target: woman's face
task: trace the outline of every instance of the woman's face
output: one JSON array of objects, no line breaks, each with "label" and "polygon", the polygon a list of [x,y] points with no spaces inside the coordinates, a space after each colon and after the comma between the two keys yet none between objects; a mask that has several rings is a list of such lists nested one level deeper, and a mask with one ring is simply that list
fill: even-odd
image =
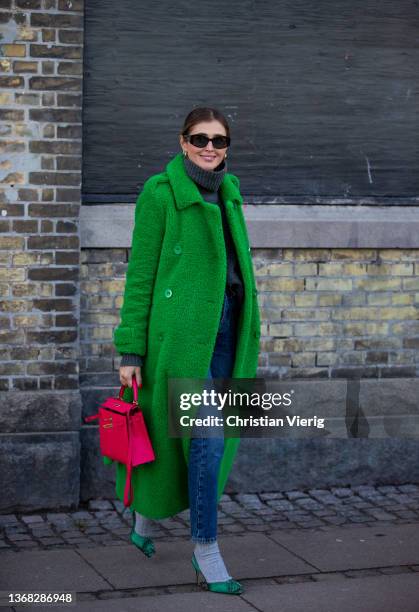
[{"label": "woman's face", "polygon": [[[212,170],[220,164],[224,158],[228,147],[221,149],[215,149],[211,141],[203,148],[199,148],[184,140],[182,135],[180,135],[180,142],[182,149],[186,152],[189,159],[203,169]],[[217,135],[227,136],[225,128],[218,120],[212,120],[207,122],[200,122],[194,125],[189,131],[189,135],[203,133],[211,138]]]}]

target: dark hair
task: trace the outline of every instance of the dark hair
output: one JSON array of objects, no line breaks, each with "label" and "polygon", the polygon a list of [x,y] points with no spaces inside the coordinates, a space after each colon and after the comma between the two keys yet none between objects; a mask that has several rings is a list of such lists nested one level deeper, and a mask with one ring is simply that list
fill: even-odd
[{"label": "dark hair", "polygon": [[207,107],[197,107],[190,112],[185,119],[181,132],[183,136],[187,135],[194,125],[201,122],[208,121],[216,120],[220,122],[224,127],[226,131],[226,135],[230,137],[230,130],[229,125],[226,118],[221,112],[216,109]]}]

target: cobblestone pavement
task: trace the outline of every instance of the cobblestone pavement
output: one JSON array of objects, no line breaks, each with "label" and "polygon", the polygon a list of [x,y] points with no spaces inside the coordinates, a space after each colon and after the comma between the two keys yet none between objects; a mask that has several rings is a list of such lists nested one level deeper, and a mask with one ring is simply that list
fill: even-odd
[{"label": "cobblestone pavement", "polygon": [[[344,488],[316,489],[244,494],[226,494],[221,497],[218,515],[218,535],[252,532],[263,532],[269,534],[270,530],[312,528],[323,530],[339,524],[343,527],[362,524],[370,526],[386,523],[394,524],[419,522],[419,486],[414,483],[395,486],[356,486]],[[0,515],[0,550],[14,551],[34,549],[42,550],[70,548],[123,545],[127,543],[132,521],[130,513],[119,500],[96,499],[80,506],[76,511],[60,512],[13,513]],[[177,539],[189,539],[190,534],[189,519],[189,509],[172,517],[154,522],[154,539],[162,538],[166,541]]]}]

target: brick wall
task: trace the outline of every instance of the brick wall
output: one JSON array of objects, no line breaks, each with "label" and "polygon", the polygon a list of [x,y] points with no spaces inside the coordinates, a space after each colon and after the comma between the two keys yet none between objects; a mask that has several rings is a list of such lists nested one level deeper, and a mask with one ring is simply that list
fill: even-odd
[{"label": "brick wall", "polygon": [[[253,249],[252,253],[258,288],[262,327],[259,376],[279,378],[349,378],[418,377],[419,359],[419,250],[379,249]],[[120,357],[113,350],[112,331],[119,321],[129,249],[83,250],[82,273],[82,311],[81,315],[82,343],[81,377],[87,382],[98,370],[117,371]]]},{"label": "brick wall", "polygon": [[[232,491],[257,491],[370,483],[400,483],[419,480],[418,444],[415,438],[410,439],[403,420],[386,421],[386,429],[376,436],[383,423],[364,419],[366,415],[417,413],[419,344],[419,249],[324,249],[302,248],[286,249],[254,248],[252,254],[261,311],[261,347],[258,376],[304,382],[297,385],[301,403],[326,413],[338,414],[346,420],[347,438],[309,439],[243,440],[229,482]],[[112,344],[113,327],[118,324],[130,248],[86,249],[82,249],[82,273],[81,348],[80,377],[84,411],[88,412],[118,384],[119,357]],[[87,500],[93,495],[114,495],[112,473],[96,460],[94,432],[90,426],[82,427],[82,453],[81,498]],[[398,437],[396,428],[401,425],[404,432]]]},{"label": "brick wall", "polygon": [[[41,506],[77,504],[79,496],[79,434],[81,405],[79,387],[79,263],[80,243],[78,222],[80,209],[83,23],[82,4],[79,0],[0,0],[1,43],[0,48],[0,142],[1,158],[0,211],[0,283],[1,301],[0,328],[1,346],[0,387],[2,391],[1,450],[2,508],[27,508]],[[28,488],[28,474],[33,475]]]},{"label": "brick wall", "polygon": [[261,375],[283,378],[298,377],[318,378],[417,377],[419,368],[419,250],[385,249],[280,249],[276,250],[261,250],[255,253],[254,262],[257,277],[262,318]]}]

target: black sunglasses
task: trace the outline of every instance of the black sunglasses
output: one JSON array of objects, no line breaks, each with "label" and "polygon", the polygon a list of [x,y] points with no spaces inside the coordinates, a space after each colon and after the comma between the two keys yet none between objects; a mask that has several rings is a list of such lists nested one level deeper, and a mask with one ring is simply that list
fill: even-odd
[{"label": "black sunglasses", "polygon": [[198,133],[199,134],[185,135],[184,134],[184,138],[194,146],[200,148],[204,148],[211,141],[215,149],[221,149],[225,148],[229,146],[231,141],[230,137],[222,135],[217,135],[210,139],[206,134]]}]

